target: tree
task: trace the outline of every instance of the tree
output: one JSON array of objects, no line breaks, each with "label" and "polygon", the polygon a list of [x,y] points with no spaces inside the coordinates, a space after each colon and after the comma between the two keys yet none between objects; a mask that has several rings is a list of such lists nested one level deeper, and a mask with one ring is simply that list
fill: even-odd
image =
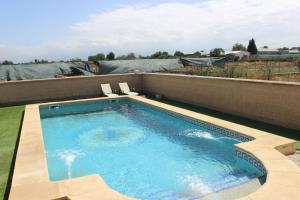
[{"label": "tree", "polygon": [[136,55],[132,52],[128,54],[124,57],[125,59],[126,60],[132,60],[136,59]]},{"label": "tree", "polygon": [[184,53],[180,51],[175,51],[174,56],[175,57],[183,57],[184,55]]},{"label": "tree", "polygon": [[191,57],[200,58],[202,55],[202,53],[198,51],[194,52],[191,56]]},{"label": "tree", "polygon": [[5,65],[13,65],[13,62],[8,60],[5,60],[1,63],[0,64]]},{"label": "tree", "polygon": [[289,50],[289,48],[287,47],[281,47],[283,48],[278,48],[278,50],[284,51],[285,50]]},{"label": "tree", "polygon": [[147,56],[139,55],[138,58],[141,59],[149,59],[151,57]]},{"label": "tree", "polygon": [[107,60],[114,60],[115,58],[115,54],[112,52],[111,52],[107,54],[106,57]]},{"label": "tree", "polygon": [[130,53],[126,55],[121,55],[117,57],[116,56],[116,60],[132,60],[136,59],[136,57],[134,53]]},{"label": "tree", "polygon": [[296,50],[300,51],[300,47],[293,47],[289,50]]},{"label": "tree", "polygon": [[251,55],[256,55],[258,51],[255,43],[255,41],[252,37],[251,41],[250,39],[249,42],[247,50]]},{"label": "tree", "polygon": [[246,51],[246,48],[243,44],[239,43],[235,43],[232,47],[232,51]]},{"label": "tree", "polygon": [[150,56],[150,58],[154,58],[165,59],[172,57],[167,53],[169,52],[163,51],[164,52],[159,51],[155,53]]},{"label": "tree", "polygon": [[101,53],[99,53],[93,56],[89,56],[88,58],[88,61],[97,62],[95,61],[105,60],[105,55]]},{"label": "tree", "polygon": [[132,60],[136,59],[136,55],[132,52],[130,53],[126,56],[127,61],[128,60]]},{"label": "tree", "polygon": [[34,62],[36,64],[46,64],[50,62],[47,60],[42,59],[42,60],[35,59]]},{"label": "tree", "polygon": [[213,57],[219,57],[223,55],[225,51],[221,48],[216,48],[210,51],[210,56]]},{"label": "tree", "polygon": [[202,57],[202,53],[198,51],[195,52],[191,54],[185,54],[185,57],[194,58],[201,58]]}]

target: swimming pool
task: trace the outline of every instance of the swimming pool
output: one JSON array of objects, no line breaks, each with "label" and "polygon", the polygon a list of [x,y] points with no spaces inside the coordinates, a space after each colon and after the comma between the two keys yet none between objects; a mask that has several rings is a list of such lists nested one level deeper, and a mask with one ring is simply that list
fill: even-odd
[{"label": "swimming pool", "polygon": [[198,122],[189,118],[142,103],[127,98],[115,100],[105,100],[90,102],[42,107],[40,111],[49,176],[52,181],[61,180],[98,173],[110,187],[126,195],[144,199],[191,199],[200,198],[207,194],[238,185],[265,174],[253,165],[236,156],[236,150],[234,144],[252,139],[203,122]]}]

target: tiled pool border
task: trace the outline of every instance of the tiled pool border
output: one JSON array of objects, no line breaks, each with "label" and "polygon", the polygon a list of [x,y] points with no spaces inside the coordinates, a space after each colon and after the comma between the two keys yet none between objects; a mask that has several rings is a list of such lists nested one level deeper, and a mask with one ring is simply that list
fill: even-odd
[{"label": "tiled pool border", "polygon": [[[64,198],[79,199],[132,199],[121,194],[113,190],[107,186],[100,176],[96,175],[86,176],[69,180],[53,182],[49,181],[42,136],[39,112],[39,106],[45,106],[59,104],[90,101],[96,101],[104,99],[117,99],[115,98],[96,98],[74,101],[56,102],[40,104],[27,105],[25,112],[13,178],[10,199],[60,199]],[[247,142],[236,144],[237,149],[236,154],[239,157],[253,163],[267,172],[268,176],[265,184],[257,191],[241,199],[249,200],[260,199],[275,199],[279,196],[286,199],[297,199],[299,192],[297,185],[300,180],[300,169],[283,154],[287,155],[295,152],[295,141],[268,133],[222,120],[190,111],[166,104],[140,97],[125,97],[166,110],[179,116],[187,117],[186,119],[196,123],[201,122],[215,126],[226,134],[231,134],[226,131],[237,133],[241,135],[243,140],[255,138],[254,140]],[[234,133],[232,136],[237,137]]]},{"label": "tiled pool border", "polygon": [[[141,103],[142,103],[148,106],[154,107],[156,109],[161,110],[166,113],[174,117],[182,119],[192,124],[204,127],[209,130],[218,132],[219,133],[227,137],[230,137],[242,142],[247,142],[251,141],[255,139],[254,137],[244,135],[235,131],[220,127],[216,125],[196,119],[190,117],[182,114],[171,111],[155,106],[139,101],[136,102]],[[246,161],[255,167],[264,175],[266,175],[266,171],[265,168],[261,162],[251,154],[236,148],[235,152],[235,156]]]},{"label": "tiled pool border", "polygon": [[[167,110],[163,108],[148,104],[144,102],[134,100],[137,101],[135,102],[141,103],[159,110],[161,110],[166,113],[174,117],[182,119],[192,124],[204,127],[209,130],[218,132],[219,133],[227,137],[230,137],[242,142],[248,142],[253,140],[256,138],[242,134],[233,130],[228,130],[230,129],[220,127],[217,125],[202,121],[198,119],[193,118],[173,111]],[[240,149],[236,148],[235,152],[235,156],[240,159],[242,159],[249,163],[255,167],[264,175],[267,173],[265,168],[261,162],[254,156]]]},{"label": "tiled pool border", "polygon": [[236,149],[235,152],[235,156],[248,162],[259,170],[262,174],[267,175],[267,172],[263,164],[259,160],[249,153],[246,152],[240,149]]},{"label": "tiled pool border", "polygon": [[217,125],[202,121],[198,119],[193,118],[182,114],[159,107],[145,103],[146,102],[136,101],[139,103],[146,104],[144,105],[150,106],[167,113],[172,116],[175,117],[182,119],[190,123],[204,127],[207,129],[212,131],[216,131],[221,134],[225,136],[233,138],[238,140],[242,142],[247,142],[255,139],[255,138],[250,136],[244,135],[235,131],[220,127]]}]

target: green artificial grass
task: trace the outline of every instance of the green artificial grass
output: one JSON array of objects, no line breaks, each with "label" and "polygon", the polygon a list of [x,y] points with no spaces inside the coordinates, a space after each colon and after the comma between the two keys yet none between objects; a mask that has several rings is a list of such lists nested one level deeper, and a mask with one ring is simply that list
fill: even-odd
[{"label": "green artificial grass", "polygon": [[235,123],[243,125],[260,130],[268,132],[273,134],[278,135],[296,140],[297,142],[296,146],[297,150],[300,150],[300,132],[296,130],[289,129],[278,126],[265,123],[245,118],[232,115],[205,108],[180,102],[175,101],[171,100],[164,99],[158,101],[179,107],[193,111],[203,114],[218,118]]},{"label": "green artificial grass", "polygon": [[13,162],[17,139],[19,134],[24,110],[25,106],[14,106],[12,107],[8,107],[0,108],[0,165],[0,199],[5,199],[8,197],[7,184],[10,184],[11,174],[12,169],[11,169]]}]

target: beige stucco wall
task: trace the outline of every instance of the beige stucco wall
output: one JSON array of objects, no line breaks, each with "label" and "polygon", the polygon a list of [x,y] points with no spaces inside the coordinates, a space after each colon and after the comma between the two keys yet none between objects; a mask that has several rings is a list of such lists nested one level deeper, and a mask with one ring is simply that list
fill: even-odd
[{"label": "beige stucco wall", "polygon": [[38,102],[50,100],[75,99],[73,98],[96,97],[102,95],[101,90],[100,83],[110,83],[113,90],[119,89],[118,84],[120,82],[128,82],[129,86],[135,88],[138,92],[141,88],[141,76],[133,74],[124,74],[122,75],[113,75],[86,77],[73,77],[57,79],[34,80],[26,81],[13,81],[0,83],[0,105],[22,103]]},{"label": "beige stucco wall", "polygon": [[300,83],[288,83],[265,81],[218,78],[168,74],[143,74],[142,81],[142,87],[145,92],[157,94],[161,94],[165,97],[179,101],[202,106],[224,112],[274,124],[289,128],[297,129],[300,130]]},{"label": "beige stucco wall", "polygon": [[37,102],[91,97],[97,97],[101,96],[100,83],[110,83],[113,89],[119,89],[118,82],[126,81],[132,87],[138,91],[142,90],[149,93],[160,94],[168,98],[184,102],[202,106],[224,112],[274,124],[289,128],[300,130],[300,83],[289,83],[265,81],[204,77],[184,75],[146,73],[145,74],[104,75],[89,77],[74,77],[70,78],[22,81],[8,82],[0,83],[0,105]]}]

